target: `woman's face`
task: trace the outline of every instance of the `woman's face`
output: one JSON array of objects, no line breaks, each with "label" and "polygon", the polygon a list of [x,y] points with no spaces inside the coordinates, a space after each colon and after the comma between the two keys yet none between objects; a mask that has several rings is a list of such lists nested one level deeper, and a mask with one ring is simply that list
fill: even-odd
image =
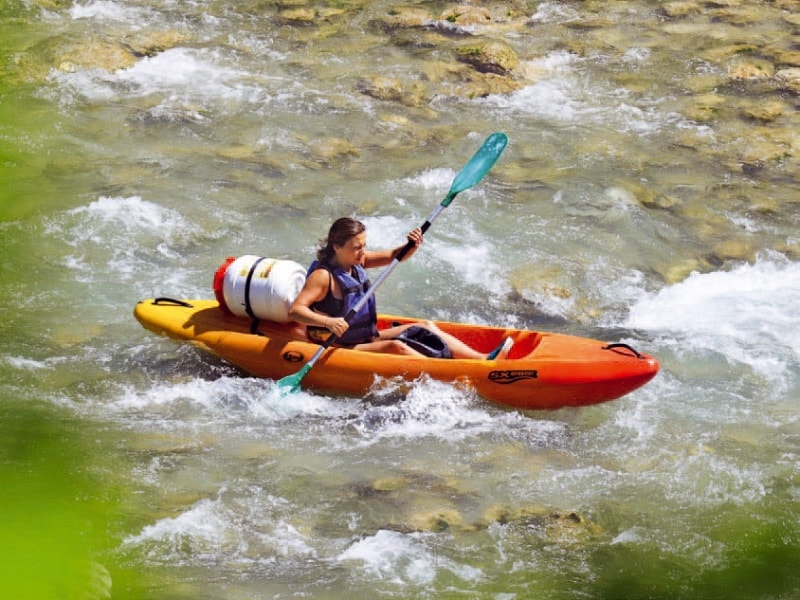
[{"label": "woman's face", "polygon": [[363,264],[365,259],[366,245],[366,231],[349,238],[342,246],[334,245],[334,249],[337,260],[343,268],[349,268],[357,264]]}]

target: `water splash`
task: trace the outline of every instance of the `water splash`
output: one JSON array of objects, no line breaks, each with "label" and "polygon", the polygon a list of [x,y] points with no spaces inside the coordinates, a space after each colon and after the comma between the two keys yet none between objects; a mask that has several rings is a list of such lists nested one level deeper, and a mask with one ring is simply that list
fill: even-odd
[{"label": "water splash", "polygon": [[674,347],[721,351],[732,360],[749,365],[775,384],[790,382],[800,360],[800,321],[795,317],[800,309],[800,267],[776,254],[762,256],[755,264],[744,264],[727,271],[691,274],[686,280],[644,297],[631,308],[625,326],[675,338]]}]

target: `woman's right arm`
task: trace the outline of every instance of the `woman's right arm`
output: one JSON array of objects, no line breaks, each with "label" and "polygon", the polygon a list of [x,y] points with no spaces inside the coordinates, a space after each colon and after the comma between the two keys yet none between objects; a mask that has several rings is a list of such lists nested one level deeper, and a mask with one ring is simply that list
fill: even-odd
[{"label": "woman's right arm", "polygon": [[317,312],[311,309],[311,305],[324,299],[329,282],[329,276],[327,271],[323,269],[317,269],[310,274],[300,292],[290,308],[289,313],[290,318],[301,323],[325,328],[339,336],[343,334],[349,326],[345,319],[338,317],[334,317]]}]

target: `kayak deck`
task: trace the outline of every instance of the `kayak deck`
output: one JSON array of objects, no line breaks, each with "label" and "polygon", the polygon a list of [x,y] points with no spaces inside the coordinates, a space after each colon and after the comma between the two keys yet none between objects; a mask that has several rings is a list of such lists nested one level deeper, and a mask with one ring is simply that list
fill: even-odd
[{"label": "kayak deck", "polygon": [[[504,360],[442,359],[373,353],[343,348],[328,348],[303,380],[303,387],[319,392],[363,395],[381,378],[413,381],[425,374],[437,380],[470,386],[486,399],[511,407],[529,410],[589,405],[616,399],[644,385],[656,375],[660,366],[654,357],[637,352],[628,346],[563,334],[435,321],[440,329],[457,337],[478,351],[488,353],[510,336],[515,344]],[[133,314],[146,329],[174,339],[196,343],[254,376],[277,380],[297,372],[320,347],[308,341],[301,325],[261,321],[253,333],[250,320],[222,312],[216,300],[193,300],[148,299],[137,303]],[[395,323],[415,322],[419,319],[389,315],[379,315],[379,330]]]}]

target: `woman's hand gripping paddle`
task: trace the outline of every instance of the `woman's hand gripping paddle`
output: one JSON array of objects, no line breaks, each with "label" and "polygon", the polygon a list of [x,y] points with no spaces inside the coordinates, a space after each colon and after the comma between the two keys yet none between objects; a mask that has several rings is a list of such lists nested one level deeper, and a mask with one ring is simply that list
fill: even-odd
[{"label": "woman's hand gripping paddle", "polygon": [[[438,216],[453,200],[457,194],[477,184],[492,168],[505,148],[508,140],[504,133],[497,132],[490,135],[485,141],[481,147],[456,176],[452,183],[448,194],[428,217],[421,229],[424,234]],[[283,378],[278,381],[278,387],[287,391],[294,392],[299,390],[302,380],[313,367],[324,352],[335,340],[338,336],[331,334],[311,358],[297,373]],[[344,316],[345,320],[349,323],[355,314],[360,310],[399,263],[413,247],[414,243],[410,239],[407,244],[384,270],[360,301]]]}]

